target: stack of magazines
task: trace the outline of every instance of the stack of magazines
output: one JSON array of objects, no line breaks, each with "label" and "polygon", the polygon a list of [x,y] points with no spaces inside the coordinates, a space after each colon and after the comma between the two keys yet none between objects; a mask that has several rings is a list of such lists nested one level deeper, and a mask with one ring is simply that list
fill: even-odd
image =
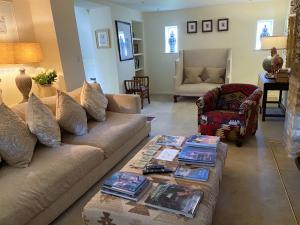
[{"label": "stack of magazines", "polygon": [[179,162],[186,164],[200,165],[211,166],[215,166],[217,155],[217,148],[220,141],[220,138],[215,136],[199,135],[192,135],[192,136],[188,138],[183,148],[178,157]]},{"label": "stack of magazines", "polygon": [[133,173],[127,172],[115,172],[111,177],[106,180],[105,181],[101,188],[101,192],[103,193],[112,195],[134,201],[138,201],[145,193],[150,187],[150,181],[145,177],[144,176]]}]

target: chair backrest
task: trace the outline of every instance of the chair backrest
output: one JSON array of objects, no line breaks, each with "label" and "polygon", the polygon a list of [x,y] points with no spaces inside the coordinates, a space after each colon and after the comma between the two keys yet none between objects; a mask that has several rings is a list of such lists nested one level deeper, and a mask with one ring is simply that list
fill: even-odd
[{"label": "chair backrest", "polygon": [[228,56],[230,52],[230,49],[195,49],[191,50],[181,50],[179,54],[183,54],[183,67],[213,67],[226,68]]},{"label": "chair backrest", "polygon": [[252,94],[258,87],[254,85],[248,84],[233,83],[231,84],[226,84],[221,86],[221,89],[218,103],[217,107],[218,109],[227,110],[238,111],[240,107],[240,105],[244,102],[246,98]]},{"label": "chair backrest", "polygon": [[149,76],[134,76],[133,79],[139,81],[142,86],[149,88]]},{"label": "chair backrest", "polygon": [[125,93],[126,92],[128,94],[134,94],[138,91],[140,90],[141,86],[139,81],[137,80],[124,80]]}]

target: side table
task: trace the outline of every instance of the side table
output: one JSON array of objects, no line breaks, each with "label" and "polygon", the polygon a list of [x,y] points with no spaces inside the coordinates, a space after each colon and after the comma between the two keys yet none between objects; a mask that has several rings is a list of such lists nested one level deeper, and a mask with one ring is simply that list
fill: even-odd
[{"label": "side table", "polygon": [[[265,77],[265,73],[260,73],[259,76],[259,86],[263,91],[263,96],[261,105],[262,109],[262,121],[265,121],[265,118],[268,117],[285,117],[285,108],[283,104],[282,103],[282,91],[288,91],[289,87],[289,83],[284,83],[278,82],[277,83],[275,79],[269,79]],[[267,103],[277,103],[279,108],[283,110],[283,113],[281,114],[267,114],[266,111],[267,107]],[[268,101],[268,91],[270,90],[275,91],[273,90],[279,91],[279,97],[278,101]]]}]

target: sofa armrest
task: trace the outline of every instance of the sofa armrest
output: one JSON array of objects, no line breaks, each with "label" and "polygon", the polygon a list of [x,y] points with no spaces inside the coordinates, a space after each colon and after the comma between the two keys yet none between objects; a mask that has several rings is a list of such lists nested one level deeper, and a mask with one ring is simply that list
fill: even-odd
[{"label": "sofa armrest", "polygon": [[141,112],[141,103],[140,96],[138,95],[118,94],[106,94],[106,96],[108,100],[108,106],[107,110],[109,111],[121,113],[136,114],[140,114]]},{"label": "sofa armrest", "polygon": [[208,91],[205,95],[200,97],[196,102],[196,103],[198,107],[198,124],[200,124],[201,118],[201,116],[207,112],[215,110],[217,106],[217,104],[219,97],[220,92],[220,88],[215,88],[210,91]]}]

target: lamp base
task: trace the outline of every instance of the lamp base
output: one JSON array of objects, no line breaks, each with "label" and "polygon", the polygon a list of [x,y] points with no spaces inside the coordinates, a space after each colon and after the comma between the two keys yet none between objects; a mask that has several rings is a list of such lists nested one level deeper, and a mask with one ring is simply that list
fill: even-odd
[{"label": "lamp base", "polygon": [[31,90],[32,86],[32,78],[28,75],[25,73],[25,69],[20,69],[20,74],[15,78],[15,82],[17,87],[21,93],[23,97],[23,100],[19,103],[22,103],[27,102],[29,98],[29,94]]}]

